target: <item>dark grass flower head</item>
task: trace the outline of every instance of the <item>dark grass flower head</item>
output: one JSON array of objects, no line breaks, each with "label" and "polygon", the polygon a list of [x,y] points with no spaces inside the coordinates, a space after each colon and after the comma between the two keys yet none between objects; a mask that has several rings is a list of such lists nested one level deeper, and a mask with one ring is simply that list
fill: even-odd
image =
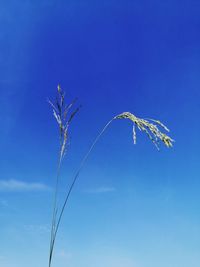
[{"label": "dark grass flower head", "polygon": [[61,88],[59,84],[57,87],[57,94],[56,98],[55,103],[52,103],[49,99],[48,101],[51,106],[53,109],[53,114],[57,122],[59,127],[60,137],[60,161],[64,157],[66,149],[68,138],[68,132],[70,124],[72,120],[81,107],[79,106],[74,109],[72,109],[77,100],[77,98],[74,99],[71,103],[67,104],[66,105],[65,98],[65,93]]},{"label": "dark grass flower head", "polygon": [[168,147],[172,147],[173,145],[174,140],[170,137],[161,131],[158,127],[160,127],[164,130],[168,132],[169,132],[169,129],[162,123],[158,120],[152,119],[142,119],[137,117],[131,113],[129,112],[124,112],[113,118],[116,119],[129,119],[133,124],[133,140],[135,145],[136,143],[136,129],[137,127],[140,131],[144,131],[159,151],[160,140],[161,141]]}]

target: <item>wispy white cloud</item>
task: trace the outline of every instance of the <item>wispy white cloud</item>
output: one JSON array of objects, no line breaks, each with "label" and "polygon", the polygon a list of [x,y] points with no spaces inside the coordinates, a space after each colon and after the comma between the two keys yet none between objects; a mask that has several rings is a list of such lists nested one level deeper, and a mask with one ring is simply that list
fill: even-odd
[{"label": "wispy white cloud", "polygon": [[77,259],[73,257],[72,253],[68,251],[65,249],[60,248],[59,250],[59,247],[55,253],[55,261],[56,261],[58,266],[62,267],[69,266],[76,266],[74,265],[79,266],[75,264],[76,260]]},{"label": "wispy white cloud", "polygon": [[121,250],[114,245],[115,246],[107,246],[101,247],[103,246],[95,247],[91,253],[91,254],[86,255],[85,260],[90,263],[86,265],[89,267],[93,267],[91,266],[99,267],[103,267],[101,266],[108,267],[142,267],[142,266],[131,254],[131,252],[126,252]]},{"label": "wispy white cloud", "polygon": [[39,191],[49,191],[50,189],[51,188],[42,183],[36,183],[20,181],[20,180],[11,179],[9,180],[0,180],[0,191],[11,192],[22,192]]},{"label": "wispy white cloud", "polygon": [[85,190],[86,193],[96,194],[109,193],[116,191],[116,188],[112,187],[103,186],[101,187],[90,189]]},{"label": "wispy white cloud", "polygon": [[32,234],[45,234],[50,233],[50,226],[46,224],[27,224],[23,226],[24,230],[29,233]]},{"label": "wispy white cloud", "polygon": [[59,249],[61,250],[58,250],[55,256],[59,258],[61,258],[67,260],[71,259],[72,258],[72,254],[69,252],[63,249]]}]

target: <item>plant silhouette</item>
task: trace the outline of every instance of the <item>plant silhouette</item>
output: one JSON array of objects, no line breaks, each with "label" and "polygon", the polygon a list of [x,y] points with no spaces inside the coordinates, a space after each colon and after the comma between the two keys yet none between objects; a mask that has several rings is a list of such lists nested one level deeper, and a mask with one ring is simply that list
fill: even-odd
[{"label": "plant silhouette", "polygon": [[69,128],[72,121],[75,116],[80,109],[80,106],[73,108],[76,103],[77,99],[74,99],[70,104],[66,104],[65,99],[65,93],[58,84],[57,91],[57,95],[56,99],[54,103],[49,100],[48,101],[51,106],[53,110],[53,114],[55,118],[58,125],[59,131],[60,145],[57,169],[56,181],[54,194],[53,209],[51,228],[50,246],[48,266],[51,267],[56,238],[62,218],[65,209],[74,186],[80,173],[86,162],[90,154],[98,141],[106,130],[111,124],[114,121],[121,119],[125,119],[130,121],[133,125],[132,131],[133,141],[136,145],[137,137],[136,131],[144,132],[159,151],[160,143],[162,143],[169,148],[172,147],[174,140],[166,134],[161,131],[169,132],[169,130],[163,123],[158,120],[152,119],[140,118],[129,112],[124,112],[112,118],[103,128],[97,136],[90,147],[88,151],[83,158],[76,173],[72,180],[72,182],[66,192],[64,201],[59,212],[58,211],[58,191],[59,185],[61,164],[64,158],[66,152],[67,146]]}]

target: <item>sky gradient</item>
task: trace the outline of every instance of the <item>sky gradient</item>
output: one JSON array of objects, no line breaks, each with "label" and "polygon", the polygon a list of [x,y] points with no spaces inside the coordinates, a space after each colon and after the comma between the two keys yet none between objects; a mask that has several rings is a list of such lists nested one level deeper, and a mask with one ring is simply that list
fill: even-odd
[{"label": "sky gradient", "polygon": [[112,117],[124,111],[129,111],[140,117],[158,118],[170,128],[170,134],[175,141],[174,147],[170,150],[162,146],[159,153],[143,133],[138,133],[137,146],[132,143],[132,125],[127,121],[115,121],[100,140],[82,172],[71,196],[57,240],[53,267],[200,267],[200,261],[200,197],[199,193],[200,183],[199,157],[200,105],[200,34],[200,2],[195,0],[176,1],[114,0],[101,1],[91,0],[56,1],[52,0],[16,0],[7,1],[1,0],[0,8],[0,140],[0,267],[47,267],[50,235],[50,226],[53,188],[55,181],[56,168],[59,139],[57,126],[46,98],[54,100],[58,83],[65,91],[69,102],[76,96],[82,107],[70,127],[70,144],[63,164],[60,197],[61,203],[66,188],[85,153],[100,130]]}]

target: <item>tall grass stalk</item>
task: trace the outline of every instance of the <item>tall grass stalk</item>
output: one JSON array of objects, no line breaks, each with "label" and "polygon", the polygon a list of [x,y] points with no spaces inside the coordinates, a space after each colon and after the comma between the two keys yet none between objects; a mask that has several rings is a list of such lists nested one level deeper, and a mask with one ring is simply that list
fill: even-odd
[{"label": "tall grass stalk", "polygon": [[68,202],[70,196],[78,177],[94,147],[104,133],[114,120],[123,119],[127,119],[132,122],[133,126],[132,136],[134,144],[136,144],[136,129],[137,129],[146,133],[148,137],[156,147],[159,151],[160,141],[164,143],[168,148],[171,147],[174,140],[159,129],[159,127],[163,129],[168,132],[170,131],[165,125],[158,120],[152,119],[145,119],[139,118],[129,112],[124,112],[112,118],[103,128],[97,136],[91,145],[88,151],[83,158],[75,174],[69,187],[66,191],[66,195],[60,211],[58,216],[58,202],[57,204],[61,164],[65,154],[66,150],[67,143],[68,137],[68,131],[70,123],[75,114],[78,112],[80,107],[76,108],[73,112],[69,113],[69,111],[75,102],[75,101],[68,105],[65,104],[65,95],[58,85],[56,104],[53,104],[50,100],[49,102],[53,109],[53,113],[56,120],[59,126],[60,132],[60,148],[58,165],[57,170],[56,182],[54,196],[53,211],[51,229],[50,247],[49,258],[49,267],[51,267],[53,255],[54,248],[57,235],[64,211]]},{"label": "tall grass stalk", "polygon": [[58,162],[57,167],[56,181],[54,194],[53,207],[52,219],[51,226],[50,249],[49,254],[49,261],[48,266],[50,267],[51,266],[54,248],[55,240],[57,232],[56,227],[57,223],[58,201],[58,195],[59,185],[60,175],[61,165],[66,152],[68,137],[68,133],[70,124],[72,120],[80,108],[80,106],[75,109],[72,112],[71,109],[76,101],[76,99],[71,103],[67,105],[65,102],[65,94],[62,90],[60,86],[58,84],[57,91],[57,95],[55,103],[52,103],[49,99],[48,101],[51,106],[53,109],[53,114],[59,126],[59,131],[60,145]]}]

